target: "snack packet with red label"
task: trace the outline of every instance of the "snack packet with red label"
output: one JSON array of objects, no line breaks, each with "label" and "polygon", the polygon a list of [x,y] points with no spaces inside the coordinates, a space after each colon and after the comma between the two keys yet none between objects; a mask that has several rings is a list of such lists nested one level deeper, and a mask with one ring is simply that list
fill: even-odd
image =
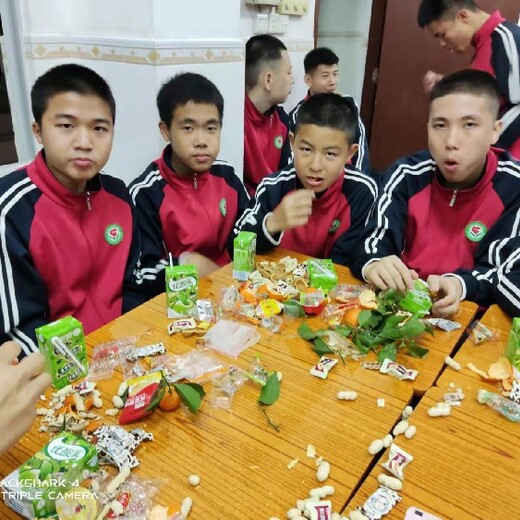
[{"label": "snack packet with red label", "polygon": [[128,394],[122,413],[119,419],[121,425],[136,421],[144,417],[153,411],[158,405],[164,395],[165,389],[161,373],[152,373],[133,379],[129,381]]}]

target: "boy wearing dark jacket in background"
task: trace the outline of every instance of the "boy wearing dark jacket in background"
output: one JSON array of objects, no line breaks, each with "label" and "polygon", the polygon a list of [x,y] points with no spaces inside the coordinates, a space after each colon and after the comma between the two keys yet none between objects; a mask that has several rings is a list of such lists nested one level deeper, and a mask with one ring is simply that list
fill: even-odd
[{"label": "boy wearing dark jacket in background", "polygon": [[290,162],[291,156],[288,136],[289,128],[289,119],[285,111],[279,104],[285,102],[291,91],[293,82],[291,62],[285,45],[276,37],[267,34],[253,36],[246,44],[245,87],[246,85],[244,116],[244,166],[243,170],[244,182],[249,193],[253,196],[259,182],[266,176],[284,167]]},{"label": "boy wearing dark jacket in background", "polygon": [[[339,72],[338,69],[339,57],[330,49],[325,47],[321,47],[312,50],[304,57],[304,67],[305,73],[304,80],[309,88],[307,96],[297,104],[295,108],[289,113],[289,128],[293,133],[296,123],[297,115],[302,104],[312,95],[324,93],[336,93]],[[350,96],[344,95],[344,99],[346,100],[357,119],[357,123],[353,139],[353,143],[357,144],[358,148],[351,160],[352,165],[364,173],[370,174],[369,153],[368,143],[366,139],[365,128],[360,116],[358,107],[354,99]]]},{"label": "boy wearing dark jacket in background", "polygon": [[170,252],[175,264],[192,264],[197,267],[199,276],[203,276],[231,261],[231,256],[234,224],[247,205],[249,198],[243,184],[237,176],[233,167],[223,161],[216,160],[220,147],[224,102],[221,94],[215,85],[205,77],[195,73],[181,73],[172,78],[163,85],[158,93],[157,102],[160,118],[159,129],[165,141],[169,142],[161,156],[150,164],[143,174],[130,184],[130,193],[135,203],[142,244],[142,283],[148,298],[165,291],[164,267],[168,264]]},{"label": "boy wearing dark jacket in background", "polygon": [[0,179],[0,201],[2,226],[0,232],[0,269],[2,276],[0,295],[2,300],[0,341],[10,338],[21,344],[23,356],[37,350],[34,328],[71,314],[81,322],[87,334],[131,309],[143,301],[137,286],[139,254],[140,250],[130,198],[123,181],[99,173],[108,160],[112,145],[115,119],[115,102],[109,87],[103,78],[90,69],[79,65],[68,64],[55,67],[37,79],[31,91],[34,135],[43,148],[29,165]]}]

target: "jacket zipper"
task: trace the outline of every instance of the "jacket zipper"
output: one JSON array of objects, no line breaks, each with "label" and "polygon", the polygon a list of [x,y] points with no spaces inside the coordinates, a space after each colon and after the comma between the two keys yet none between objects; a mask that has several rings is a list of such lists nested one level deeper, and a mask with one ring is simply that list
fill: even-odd
[{"label": "jacket zipper", "polygon": [[198,189],[197,178],[197,173],[194,173],[193,182],[194,189],[196,190]]},{"label": "jacket zipper", "polygon": [[455,204],[458,191],[459,190],[454,190],[452,196],[451,201],[450,199],[449,207],[453,207]]},{"label": "jacket zipper", "polygon": [[86,194],[86,202],[87,208],[90,212],[91,208],[90,193],[90,191],[87,191]]}]

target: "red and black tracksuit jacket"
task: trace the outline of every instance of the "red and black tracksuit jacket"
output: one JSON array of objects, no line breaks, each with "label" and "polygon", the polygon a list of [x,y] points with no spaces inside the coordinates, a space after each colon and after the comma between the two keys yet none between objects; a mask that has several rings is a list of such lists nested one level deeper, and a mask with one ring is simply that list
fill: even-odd
[{"label": "red and black tracksuit jacket", "polygon": [[288,116],[282,107],[277,104],[264,114],[258,111],[246,93],[245,98],[244,123],[244,166],[243,171],[244,183],[250,195],[254,194],[259,183],[264,177],[285,167],[291,160],[291,154],[290,143],[288,138],[289,120]]},{"label": "red and black tracksuit jacket", "polygon": [[352,168],[345,168],[344,173],[335,183],[313,200],[312,213],[307,224],[272,236],[268,232],[265,226],[266,219],[276,208],[286,195],[302,187],[293,164],[284,169],[268,176],[259,185],[255,196],[241,218],[237,222],[235,229],[236,235],[240,231],[251,231],[257,233],[257,253],[265,252],[279,245],[312,257],[321,258],[330,258],[334,251],[336,242],[340,238],[345,250],[354,251],[361,238],[370,212],[377,197],[378,187],[372,178]]},{"label": "red and black tracksuit jacket", "polygon": [[360,253],[351,267],[356,276],[361,277],[363,268],[370,262],[389,255],[398,255],[410,269],[415,269],[423,280],[431,274],[441,275],[448,274],[458,276],[463,286],[463,299],[467,299],[486,305],[490,303],[493,278],[498,267],[502,262],[496,248],[520,235],[520,162],[514,160],[509,153],[493,148],[488,152],[485,168],[478,182],[472,188],[464,190],[453,190],[443,186],[441,175],[430,153],[425,151],[401,159],[391,167],[383,182],[378,202],[360,247]]},{"label": "red and black tracksuit jacket", "polygon": [[150,164],[143,174],[132,182],[129,189],[136,208],[138,224],[141,236],[142,252],[141,267],[142,283],[148,298],[165,291],[164,267],[168,264],[168,254],[172,254],[174,265],[182,252],[198,252],[221,266],[231,261],[234,223],[244,210],[249,200],[245,187],[237,176],[233,167],[222,161],[215,161],[209,171],[201,174],[194,174],[188,178],[179,177],[172,169],[171,160],[171,145],[167,145],[160,158]]},{"label": "red and black tracksuit jacket", "polygon": [[70,314],[82,322],[86,334],[114,319],[144,301],[137,284],[140,246],[130,198],[123,181],[106,175],[97,175],[87,183],[86,190],[83,194],[72,193],[55,178],[45,164],[44,152],[40,152],[31,164],[0,179],[0,263],[1,279],[0,342],[11,338],[22,346],[22,356],[37,350],[34,328]]},{"label": "red and black tracksuit jacket", "polygon": [[475,48],[475,54],[471,64],[472,68],[488,72],[496,78],[502,98],[500,110],[500,117],[503,123],[503,129],[496,145],[507,150],[516,158],[520,160],[520,26],[505,20],[501,15],[499,11],[495,11],[479,30],[474,35],[472,43]]}]

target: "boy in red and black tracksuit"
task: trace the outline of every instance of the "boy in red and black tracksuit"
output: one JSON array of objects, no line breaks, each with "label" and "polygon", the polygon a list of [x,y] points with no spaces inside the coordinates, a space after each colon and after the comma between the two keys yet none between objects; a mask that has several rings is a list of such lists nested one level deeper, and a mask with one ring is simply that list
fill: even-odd
[{"label": "boy in red and black tracksuit", "polygon": [[[331,49],[324,47],[319,47],[308,52],[304,59],[304,67],[305,73],[304,80],[309,88],[307,96],[297,104],[293,110],[289,113],[289,130],[293,132],[296,125],[296,121],[299,110],[304,101],[313,95],[323,93],[336,93],[338,78],[338,68],[339,58]],[[358,107],[354,99],[350,96],[345,95],[343,96],[349,105],[357,120],[353,142],[358,145],[358,150],[351,159],[351,163],[355,168],[364,173],[370,174],[369,153],[368,143],[366,139],[365,128],[360,116]]]},{"label": "boy in red and black tracksuit", "polygon": [[292,69],[290,59],[285,46],[278,38],[266,34],[253,36],[246,44],[246,61],[245,82],[246,86],[244,116],[244,183],[249,193],[253,195],[259,183],[265,176],[286,166],[291,161],[291,151],[288,137],[289,129],[289,117],[279,104],[285,102],[291,91],[292,85]]},{"label": "boy in red and black tracksuit", "polygon": [[121,180],[98,173],[108,160],[112,144],[115,105],[109,86],[94,71],[78,65],[62,65],[48,71],[35,82],[31,94],[34,118],[33,129],[36,138],[43,148],[32,163],[0,180],[0,208],[3,225],[0,230],[0,268],[2,275],[0,294],[2,301],[0,342],[10,337],[21,345],[23,356],[37,350],[34,329],[46,323],[70,314],[82,322],[85,333],[89,333],[139,304],[143,299],[137,285],[140,248],[133,215],[133,208],[127,189]]},{"label": "boy in red and black tracksuit", "polygon": [[[419,10],[418,21],[420,27],[427,27],[431,34],[438,39],[441,45],[454,52],[463,52],[472,45],[476,49],[470,67],[487,72],[495,77],[501,96],[499,116],[502,122],[502,130],[496,145],[509,151],[515,158],[520,159],[520,28],[517,24],[506,21],[498,11],[488,13],[478,8],[477,4],[471,0],[452,0],[441,2],[434,0],[423,0]],[[425,78],[425,87],[428,91],[442,76],[429,71]]]},{"label": "boy in red and black tracksuit", "polygon": [[329,258],[334,251],[336,242],[341,235],[344,247],[353,254],[360,240],[370,212],[377,196],[377,186],[374,180],[353,168],[345,168],[345,164],[357,150],[357,145],[351,141],[355,131],[356,119],[347,102],[341,96],[334,94],[319,94],[310,98],[302,105],[291,141],[295,163],[267,177],[260,183],[255,197],[236,226],[236,231],[252,231],[257,233],[257,252],[263,252],[280,245],[286,248],[317,258]]},{"label": "boy in red and black tracksuit", "polygon": [[494,79],[482,71],[466,70],[445,77],[432,89],[428,128],[429,152],[421,152],[398,161],[388,172],[363,243],[363,250],[352,267],[355,274],[383,289],[392,288],[404,291],[412,287],[414,277],[427,279],[432,294],[439,296],[432,311],[439,315],[449,315],[456,311],[460,300],[469,299],[481,304],[489,304],[492,300],[492,275],[500,263],[494,257],[494,244],[518,236],[520,213],[520,163],[514,160],[509,153],[490,147],[500,132],[500,123],[497,119],[499,95]]},{"label": "boy in red and black tracksuit", "polygon": [[130,186],[130,193],[136,206],[142,245],[142,283],[148,298],[165,291],[164,267],[169,263],[170,252],[174,264],[185,263],[196,265],[200,277],[230,262],[232,253],[233,227],[236,220],[241,215],[249,200],[245,187],[229,164],[215,160],[220,148],[220,138],[223,114],[223,98],[215,85],[200,74],[185,73],[175,76],[162,86],[157,97],[157,103],[161,119],[159,126],[164,139],[169,142],[160,158],[151,163],[142,175],[135,179]]}]

